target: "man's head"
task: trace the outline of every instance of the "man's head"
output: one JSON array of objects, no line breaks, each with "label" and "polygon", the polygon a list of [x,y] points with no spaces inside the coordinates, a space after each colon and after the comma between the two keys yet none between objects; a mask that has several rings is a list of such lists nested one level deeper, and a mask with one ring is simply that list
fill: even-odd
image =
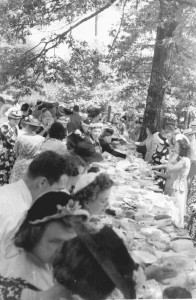
[{"label": "man's head", "polygon": [[52,151],[45,151],[38,156],[32,161],[30,165],[26,176],[24,179],[32,195],[33,200],[34,200],[44,193],[53,190],[60,190],[64,188],[65,184],[64,180],[66,176],[67,172],[66,167],[66,159],[62,156]]},{"label": "man's head", "polygon": [[24,103],[23,105],[22,103],[21,110],[23,116],[28,116],[29,111],[30,107],[28,103]]},{"label": "man's head", "polygon": [[73,109],[73,113],[79,113],[79,106],[78,105],[74,105]]}]

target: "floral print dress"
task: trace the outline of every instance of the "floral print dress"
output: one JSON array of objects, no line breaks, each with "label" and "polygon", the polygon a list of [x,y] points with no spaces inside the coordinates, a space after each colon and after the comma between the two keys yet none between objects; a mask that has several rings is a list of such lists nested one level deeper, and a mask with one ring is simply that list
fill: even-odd
[{"label": "floral print dress", "polygon": [[36,134],[34,135],[29,135],[26,134],[19,136],[16,142],[14,147],[14,151],[16,158],[10,178],[10,183],[16,182],[17,181],[23,178],[28,169],[29,165],[36,155],[37,155],[41,152],[41,148],[45,138],[41,136]]},{"label": "floral print dress", "polygon": [[[161,149],[163,150],[158,150],[158,147],[155,152],[152,156],[152,165],[156,166],[159,165],[164,164],[166,160],[167,162],[169,159],[169,148],[166,146],[165,146]],[[160,187],[163,191],[165,187],[165,182],[166,182],[165,178],[158,176],[156,176],[155,179],[158,184],[159,188]],[[161,169],[160,172],[164,172],[165,174],[165,169]]]},{"label": "floral print dress", "polygon": [[10,183],[9,182],[10,175],[15,161],[15,155],[14,150],[13,150],[18,133],[18,131],[16,127],[11,127],[11,126],[8,121],[8,123],[4,123],[0,128],[0,139],[3,145],[2,149],[0,153],[0,186]]},{"label": "floral print dress", "polygon": [[20,300],[23,289],[30,289],[36,291],[40,291],[39,289],[35,287],[31,284],[24,280],[20,278],[5,278],[2,276],[0,276],[0,299],[3,300]]}]

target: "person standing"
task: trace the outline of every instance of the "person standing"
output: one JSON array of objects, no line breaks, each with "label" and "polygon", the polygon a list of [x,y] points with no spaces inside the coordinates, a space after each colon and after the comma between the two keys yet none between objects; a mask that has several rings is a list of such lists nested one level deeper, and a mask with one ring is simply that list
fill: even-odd
[{"label": "person standing", "polygon": [[45,139],[45,138],[37,134],[36,135],[36,131],[41,125],[41,123],[35,118],[31,115],[29,116],[24,118],[22,122],[24,123],[21,123],[25,126],[24,129],[24,133],[17,138],[14,148],[15,156],[16,156],[16,160],[13,167],[10,178],[10,183],[15,182],[23,178],[28,169],[28,167],[31,162],[34,158],[35,156],[41,152],[41,147]]},{"label": "person standing", "polygon": [[167,168],[168,172],[176,174],[175,178],[176,178],[173,184],[173,191],[172,195],[175,199],[175,204],[178,209],[178,215],[174,221],[174,222],[177,227],[184,228],[184,218],[186,211],[187,189],[187,177],[190,170],[190,161],[189,157],[190,147],[186,140],[182,139],[183,140],[178,140],[175,145],[175,150],[177,155],[178,153],[178,158],[176,164],[172,165],[170,164],[169,163]]},{"label": "person standing", "polygon": [[70,115],[70,120],[67,126],[67,128],[68,134],[69,134],[76,131],[77,129],[81,130],[81,126],[82,118],[80,115],[80,110],[78,105],[75,105],[73,108],[73,113],[74,114]]},{"label": "person standing", "polygon": [[147,125],[146,127],[146,131],[147,137],[144,141],[140,142],[135,142],[135,145],[138,146],[146,146],[145,162],[146,160],[149,163],[153,162],[152,161],[152,156],[154,153],[156,149],[155,139],[153,134],[157,131],[153,125]]},{"label": "person standing", "polygon": [[21,112],[12,108],[7,112],[8,122],[5,123],[1,125],[0,130],[0,138],[2,142],[3,146],[0,155],[0,186],[4,185],[9,183],[10,174],[14,164],[15,160],[14,146],[18,133],[17,124],[18,126],[21,116]]}]

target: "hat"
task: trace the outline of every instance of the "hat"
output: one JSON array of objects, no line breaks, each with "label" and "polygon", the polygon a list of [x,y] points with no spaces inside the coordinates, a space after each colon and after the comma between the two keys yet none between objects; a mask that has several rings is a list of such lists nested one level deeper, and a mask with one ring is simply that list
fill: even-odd
[{"label": "hat", "polygon": [[93,182],[95,179],[99,174],[100,173],[90,173],[92,172],[86,174],[82,174],[78,180],[75,185],[74,192],[75,193],[84,188]]},{"label": "hat", "polygon": [[23,122],[26,124],[34,126],[39,127],[42,125],[40,121],[36,118],[31,115],[29,115],[29,116],[24,118]]},{"label": "hat", "polygon": [[91,123],[89,126],[90,129],[99,128],[103,129],[101,128],[103,128],[103,124],[101,123]]},{"label": "hat", "polygon": [[58,118],[60,119],[56,120],[64,125],[67,125],[69,121],[68,117],[66,116],[62,116]]},{"label": "hat", "polygon": [[15,119],[17,120],[21,119],[22,115],[21,111],[19,110],[17,110],[12,107],[4,114],[9,118]]},{"label": "hat", "polygon": [[196,134],[196,130],[191,129],[193,128],[187,128],[189,129],[185,129],[183,133],[184,133],[184,135],[190,136],[188,135]]},{"label": "hat", "polygon": [[53,191],[46,193],[37,199],[32,205],[27,214],[27,219],[29,223],[34,225],[37,224],[43,223],[52,220],[54,220],[63,218],[67,216],[83,216],[87,219],[89,217],[89,213],[84,209],[82,209],[82,208],[78,201],[74,201],[71,196],[71,195],[63,191]]},{"label": "hat", "polygon": [[75,154],[76,154],[82,158],[85,162],[89,164],[93,162],[98,162],[103,161],[103,157],[98,153],[95,150],[95,146],[92,144],[85,141],[80,141],[82,142],[79,142],[74,150]]}]

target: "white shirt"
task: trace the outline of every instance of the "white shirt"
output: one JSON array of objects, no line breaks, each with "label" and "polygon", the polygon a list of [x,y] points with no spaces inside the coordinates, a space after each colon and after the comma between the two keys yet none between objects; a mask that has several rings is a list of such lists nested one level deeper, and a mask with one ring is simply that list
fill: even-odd
[{"label": "white shirt", "polygon": [[10,184],[8,184],[1,187],[0,188],[0,238],[1,248],[2,246],[2,242],[4,243],[7,237],[10,232],[15,231],[15,233],[18,228],[18,225],[25,214],[31,205],[32,201],[32,197],[30,192],[27,186],[23,180],[22,179],[18,181]]}]

